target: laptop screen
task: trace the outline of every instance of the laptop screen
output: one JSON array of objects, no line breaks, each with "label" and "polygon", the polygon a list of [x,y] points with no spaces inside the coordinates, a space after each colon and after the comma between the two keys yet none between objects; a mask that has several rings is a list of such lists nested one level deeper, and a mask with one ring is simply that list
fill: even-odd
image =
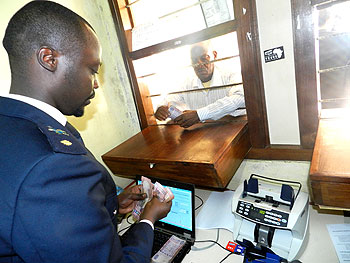
[{"label": "laptop screen", "polygon": [[174,195],[174,199],[172,201],[172,205],[171,210],[166,217],[159,221],[178,227],[186,229],[192,231],[192,194],[190,190],[177,188],[169,186],[166,186],[171,190]]}]

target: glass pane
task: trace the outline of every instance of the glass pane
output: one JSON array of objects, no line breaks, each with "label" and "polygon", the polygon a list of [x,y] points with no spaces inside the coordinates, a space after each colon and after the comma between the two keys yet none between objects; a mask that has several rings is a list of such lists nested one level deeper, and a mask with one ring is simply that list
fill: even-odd
[{"label": "glass pane", "polygon": [[332,37],[321,38],[319,41],[320,59],[320,69],[322,70],[334,67],[340,67],[348,64],[350,57],[350,35],[344,34],[336,35]]},{"label": "glass pane", "polygon": [[[198,83],[199,79],[194,70],[191,59],[191,45],[184,46],[169,50],[144,58],[134,61],[134,68],[140,86],[147,87],[153,107],[153,112],[148,113],[149,116],[153,115],[159,106],[172,95],[168,93],[180,92],[176,94],[183,94],[185,89],[187,109],[194,109],[204,107],[214,99],[209,96],[218,96],[215,100],[224,97],[222,94],[229,94],[232,88],[232,84],[239,84],[242,82],[239,53],[236,32],[235,32],[209,40],[212,48],[216,52],[216,56],[214,60],[210,60],[215,66],[214,72],[229,72],[230,77],[226,82],[222,82],[228,87],[217,87],[217,82],[210,82],[209,88],[215,86],[213,90],[200,91],[208,98],[198,100],[200,97],[198,91],[199,86],[204,87],[199,84],[193,86],[193,91],[188,87],[189,83]],[[180,110],[186,110],[185,107]],[[159,121],[157,123],[164,123]]]},{"label": "glass pane", "polygon": [[131,13],[132,13],[133,21],[135,26],[139,26],[143,24],[146,24],[157,19],[159,19],[175,12],[179,10],[185,9],[187,7],[195,6],[198,2],[198,0],[175,0],[177,1],[171,0],[140,0],[130,5]]},{"label": "glass pane", "polygon": [[346,98],[349,98],[349,84],[350,86],[349,70],[339,70],[341,71],[327,72],[320,75],[321,91],[322,109],[338,108],[343,108],[348,106],[349,102]]},{"label": "glass pane", "polygon": [[234,19],[233,4],[232,0],[204,0],[200,1],[194,0],[141,0],[129,5],[131,10],[134,27],[132,30],[132,49],[133,51],[179,37],[202,30],[209,27]]},{"label": "glass pane", "polygon": [[327,8],[322,9],[318,11],[319,23],[319,33],[320,37],[330,35],[335,33],[350,32],[349,24],[350,22],[350,18],[349,14],[350,8],[350,2],[345,2],[341,3],[335,4]]},{"label": "glass pane", "polygon": [[318,25],[316,32],[318,42],[316,46],[319,46],[318,54],[320,81],[319,88],[321,100],[321,108],[324,109],[346,107],[350,105],[350,74],[350,27],[349,29],[350,18],[349,14],[350,10],[350,2],[342,2],[317,11]]}]

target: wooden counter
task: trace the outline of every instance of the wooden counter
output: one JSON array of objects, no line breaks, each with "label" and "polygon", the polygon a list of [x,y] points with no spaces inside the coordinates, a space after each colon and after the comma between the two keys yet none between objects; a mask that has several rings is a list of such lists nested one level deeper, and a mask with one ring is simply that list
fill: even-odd
[{"label": "wooden counter", "polygon": [[160,178],[166,178],[180,181],[193,183],[197,186],[218,188],[222,189],[226,187],[232,177],[247,153],[251,147],[248,132],[247,121],[232,122],[204,123],[194,125],[186,130],[176,125],[166,125],[150,126],[128,140],[113,149],[102,156],[103,160],[113,173],[125,177],[133,178],[137,175],[147,175]]},{"label": "wooden counter", "polygon": [[336,118],[334,119],[320,119],[319,124],[318,131],[313,154],[310,170],[310,180],[313,196],[313,200],[317,205],[334,207],[335,208],[350,208],[350,119],[342,118]]}]

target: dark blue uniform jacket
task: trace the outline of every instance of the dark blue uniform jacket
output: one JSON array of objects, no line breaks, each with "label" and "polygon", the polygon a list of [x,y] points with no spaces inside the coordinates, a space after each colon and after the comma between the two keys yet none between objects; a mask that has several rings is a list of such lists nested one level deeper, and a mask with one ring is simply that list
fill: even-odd
[{"label": "dark blue uniform jacket", "polygon": [[116,232],[114,221],[115,212],[118,208],[115,184],[107,171],[93,156],[79,139],[79,133],[75,130],[71,131],[41,110],[22,102],[0,96],[0,263],[21,262],[30,262],[34,263],[47,262],[51,263],[58,262],[92,263],[105,262],[149,262],[153,240],[153,229],[146,223],[139,223],[129,231],[128,237],[123,245]]}]

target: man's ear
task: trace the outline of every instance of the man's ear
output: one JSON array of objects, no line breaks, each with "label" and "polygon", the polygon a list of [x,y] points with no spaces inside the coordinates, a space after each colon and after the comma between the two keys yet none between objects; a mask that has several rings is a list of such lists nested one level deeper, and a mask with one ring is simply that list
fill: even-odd
[{"label": "man's ear", "polygon": [[50,71],[50,72],[54,72],[57,68],[58,61],[57,58],[57,52],[53,49],[49,47],[45,46],[42,47],[41,46],[37,53],[37,59],[40,65],[44,68]]},{"label": "man's ear", "polygon": [[217,58],[217,51],[214,50],[213,52],[214,60]]}]

